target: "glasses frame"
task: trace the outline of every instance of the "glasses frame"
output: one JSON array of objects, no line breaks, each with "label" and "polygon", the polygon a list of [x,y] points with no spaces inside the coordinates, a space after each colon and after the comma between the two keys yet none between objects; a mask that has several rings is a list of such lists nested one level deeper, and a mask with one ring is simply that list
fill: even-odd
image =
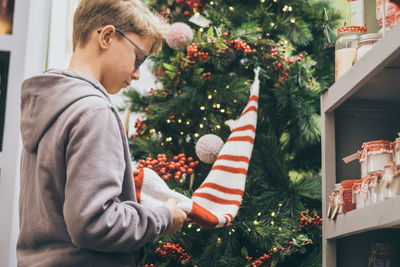
[{"label": "glasses frame", "polygon": [[[115,27],[116,32],[118,33],[127,40],[138,49],[143,56],[143,57],[138,64],[135,65],[135,70],[139,69],[139,68],[148,57],[149,55],[142,49],[130,39],[121,31],[117,28]],[[101,33],[102,29],[99,29],[97,32],[97,33]],[[136,58],[138,58],[137,55]]]}]

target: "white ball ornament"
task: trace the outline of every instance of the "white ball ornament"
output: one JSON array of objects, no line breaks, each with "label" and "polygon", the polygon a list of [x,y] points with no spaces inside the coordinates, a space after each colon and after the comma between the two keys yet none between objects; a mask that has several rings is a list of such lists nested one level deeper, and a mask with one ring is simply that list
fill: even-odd
[{"label": "white ball ornament", "polygon": [[166,41],[169,47],[173,49],[184,50],[193,39],[193,31],[190,26],[186,24],[181,22],[179,22],[171,24],[166,35]]},{"label": "white ball ornament", "polygon": [[218,155],[224,144],[223,140],[218,136],[213,134],[208,134],[203,136],[197,141],[195,149],[196,151],[197,156],[203,163],[210,164],[214,163],[217,158]]}]

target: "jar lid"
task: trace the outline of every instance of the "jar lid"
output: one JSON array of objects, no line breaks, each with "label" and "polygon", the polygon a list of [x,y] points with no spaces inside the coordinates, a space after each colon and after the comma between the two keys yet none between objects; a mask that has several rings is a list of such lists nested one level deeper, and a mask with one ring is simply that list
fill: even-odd
[{"label": "jar lid", "polygon": [[392,142],[387,140],[375,140],[377,141],[372,141],[363,143],[362,147],[363,149],[364,150],[360,151],[361,155],[361,158],[365,158],[366,154],[366,152],[377,151],[381,151],[382,149],[387,150],[392,150],[391,147]]},{"label": "jar lid", "polygon": [[382,34],[380,33],[372,33],[370,34],[364,34],[359,37],[359,41],[358,43],[360,44],[366,42],[377,41],[382,38]]},{"label": "jar lid", "polygon": [[341,187],[342,189],[342,184],[340,183],[336,183],[334,186],[334,191],[340,191]]},{"label": "jar lid", "polygon": [[367,32],[367,28],[362,26],[343,26],[345,27],[340,27],[337,31],[337,35],[343,34],[344,33],[363,33],[363,34]]},{"label": "jar lid", "polygon": [[352,188],[353,184],[357,182],[358,181],[360,180],[351,179],[353,180],[343,180],[341,183],[343,188],[345,189]]}]

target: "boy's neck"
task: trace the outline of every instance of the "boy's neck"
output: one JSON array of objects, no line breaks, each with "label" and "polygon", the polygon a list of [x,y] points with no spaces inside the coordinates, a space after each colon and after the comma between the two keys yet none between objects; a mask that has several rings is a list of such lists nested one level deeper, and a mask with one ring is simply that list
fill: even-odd
[{"label": "boy's neck", "polygon": [[87,55],[87,53],[84,53],[81,49],[77,48],[73,53],[71,58],[70,63],[68,68],[82,73],[90,76],[94,78],[98,81],[101,82],[101,72],[99,68],[98,69],[99,64],[93,64],[94,62],[93,58],[95,58],[90,55]]}]

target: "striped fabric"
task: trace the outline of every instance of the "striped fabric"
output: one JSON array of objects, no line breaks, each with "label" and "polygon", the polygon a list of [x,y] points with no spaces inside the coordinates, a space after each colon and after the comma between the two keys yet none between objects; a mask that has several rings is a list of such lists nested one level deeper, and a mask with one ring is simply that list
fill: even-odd
[{"label": "striped fabric", "polygon": [[191,199],[176,192],[169,189],[165,182],[153,171],[145,168],[135,178],[136,195],[138,200],[141,204],[152,206],[157,206],[162,205],[168,198],[174,198],[178,200],[178,207],[184,210],[192,221],[204,227],[222,227],[230,224],[236,215],[240,207],[244,191],[246,178],[253,147],[256,129],[258,105],[259,83],[258,75],[259,69],[256,69],[254,82],[250,89],[250,98],[239,119],[225,122],[231,128],[231,134],[221,150],[209,174],[201,185],[194,193]]}]

